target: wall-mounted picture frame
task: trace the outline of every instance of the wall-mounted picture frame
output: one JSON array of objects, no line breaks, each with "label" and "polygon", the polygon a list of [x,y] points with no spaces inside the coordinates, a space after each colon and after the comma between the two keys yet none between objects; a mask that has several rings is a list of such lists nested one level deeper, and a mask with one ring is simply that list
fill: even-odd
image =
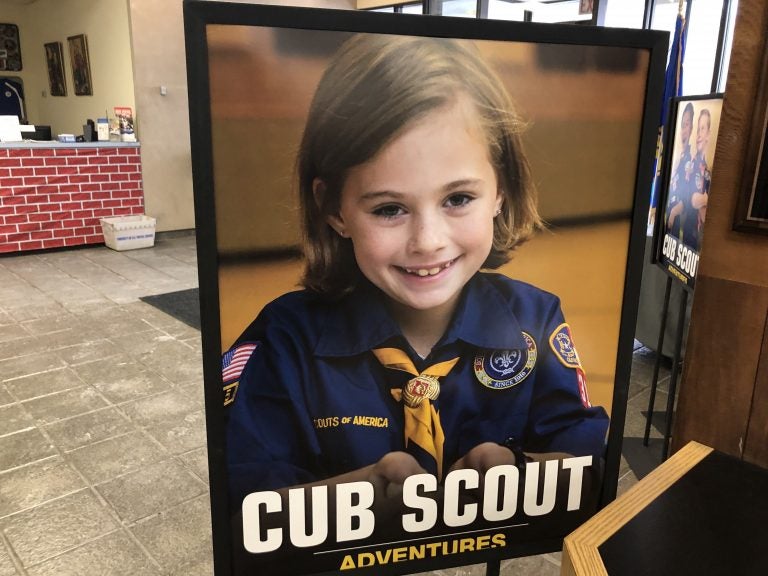
[{"label": "wall-mounted picture frame", "polygon": [[733,229],[738,231],[764,234],[768,234],[768,48],[766,48],[761,69],[758,91],[752,122],[749,133],[747,152],[743,171],[740,191],[734,219]]},{"label": "wall-mounted picture frame", "polygon": [[73,86],[75,95],[92,95],[93,93],[88,48],[86,34],[81,34],[74,36],[68,37],[68,41],[73,80]]},{"label": "wall-mounted picture frame", "polygon": [[63,48],[61,42],[52,42],[44,44],[49,83],[49,92],[51,96],[66,96],[67,92],[63,61]]},{"label": "wall-mounted picture frame", "polygon": [[710,190],[711,175],[715,160],[715,152],[722,107],[722,93],[674,98],[670,110],[669,127],[666,142],[660,206],[664,207],[662,218],[656,220],[656,262],[663,270],[690,290],[694,287]]},{"label": "wall-mounted picture frame", "polygon": [[0,71],[18,71],[22,70],[22,63],[20,43],[18,25],[7,23],[0,23]]}]

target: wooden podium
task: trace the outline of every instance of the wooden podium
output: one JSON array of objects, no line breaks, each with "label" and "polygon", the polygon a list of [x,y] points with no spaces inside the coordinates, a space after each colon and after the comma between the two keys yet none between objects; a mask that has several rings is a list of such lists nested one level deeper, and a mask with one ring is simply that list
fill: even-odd
[{"label": "wooden podium", "polygon": [[768,471],[695,442],[691,442],[625,493],[564,539],[561,576],[723,575],[732,576],[768,573]]}]

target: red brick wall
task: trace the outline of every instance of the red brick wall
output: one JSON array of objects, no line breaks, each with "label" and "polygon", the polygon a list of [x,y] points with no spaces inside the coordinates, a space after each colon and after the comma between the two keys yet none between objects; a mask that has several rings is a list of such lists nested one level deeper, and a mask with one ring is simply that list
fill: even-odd
[{"label": "red brick wall", "polygon": [[0,148],[0,252],[11,252],[97,243],[104,242],[100,222],[101,217],[144,214],[143,192],[139,146],[85,147],[72,147],[28,148]]}]

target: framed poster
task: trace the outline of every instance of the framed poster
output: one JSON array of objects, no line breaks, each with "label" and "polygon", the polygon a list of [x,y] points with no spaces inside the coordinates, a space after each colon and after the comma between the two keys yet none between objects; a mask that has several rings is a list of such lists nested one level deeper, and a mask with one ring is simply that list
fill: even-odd
[{"label": "framed poster", "polygon": [[754,116],[749,131],[748,144],[739,198],[734,219],[734,229],[744,232],[763,233],[768,234],[768,48],[764,54],[760,76]]},{"label": "framed poster", "polygon": [[67,96],[63,59],[62,42],[52,42],[44,44],[49,82],[49,89],[51,96]]},{"label": "framed poster", "polygon": [[0,71],[18,71],[22,70],[22,63],[20,42],[18,26],[14,24],[6,23],[0,23]]},{"label": "framed poster", "polygon": [[72,37],[68,37],[68,41],[72,71],[74,91],[75,95],[93,95],[87,39],[85,34],[81,34]]},{"label": "framed poster", "polygon": [[706,215],[717,138],[722,107],[722,94],[706,95],[675,98],[670,109],[670,120],[667,125],[671,127],[665,147],[666,152],[664,165],[663,186],[664,193],[661,204],[665,207],[662,219],[657,222],[657,265],[690,290],[694,288]]},{"label": "framed poster", "polygon": [[617,483],[648,202],[667,35],[651,32],[189,1],[185,13],[216,574],[410,573],[560,549],[562,537],[614,497]]}]

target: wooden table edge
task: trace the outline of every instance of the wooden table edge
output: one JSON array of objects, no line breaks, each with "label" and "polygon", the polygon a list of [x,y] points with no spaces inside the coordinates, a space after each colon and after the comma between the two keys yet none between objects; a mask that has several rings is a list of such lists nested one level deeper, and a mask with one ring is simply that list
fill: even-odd
[{"label": "wooden table edge", "polygon": [[658,496],[672,485],[710,453],[713,449],[697,442],[692,441],[632,487],[628,491],[603,509],[564,539],[561,576],[595,576],[608,575],[597,548]]}]

